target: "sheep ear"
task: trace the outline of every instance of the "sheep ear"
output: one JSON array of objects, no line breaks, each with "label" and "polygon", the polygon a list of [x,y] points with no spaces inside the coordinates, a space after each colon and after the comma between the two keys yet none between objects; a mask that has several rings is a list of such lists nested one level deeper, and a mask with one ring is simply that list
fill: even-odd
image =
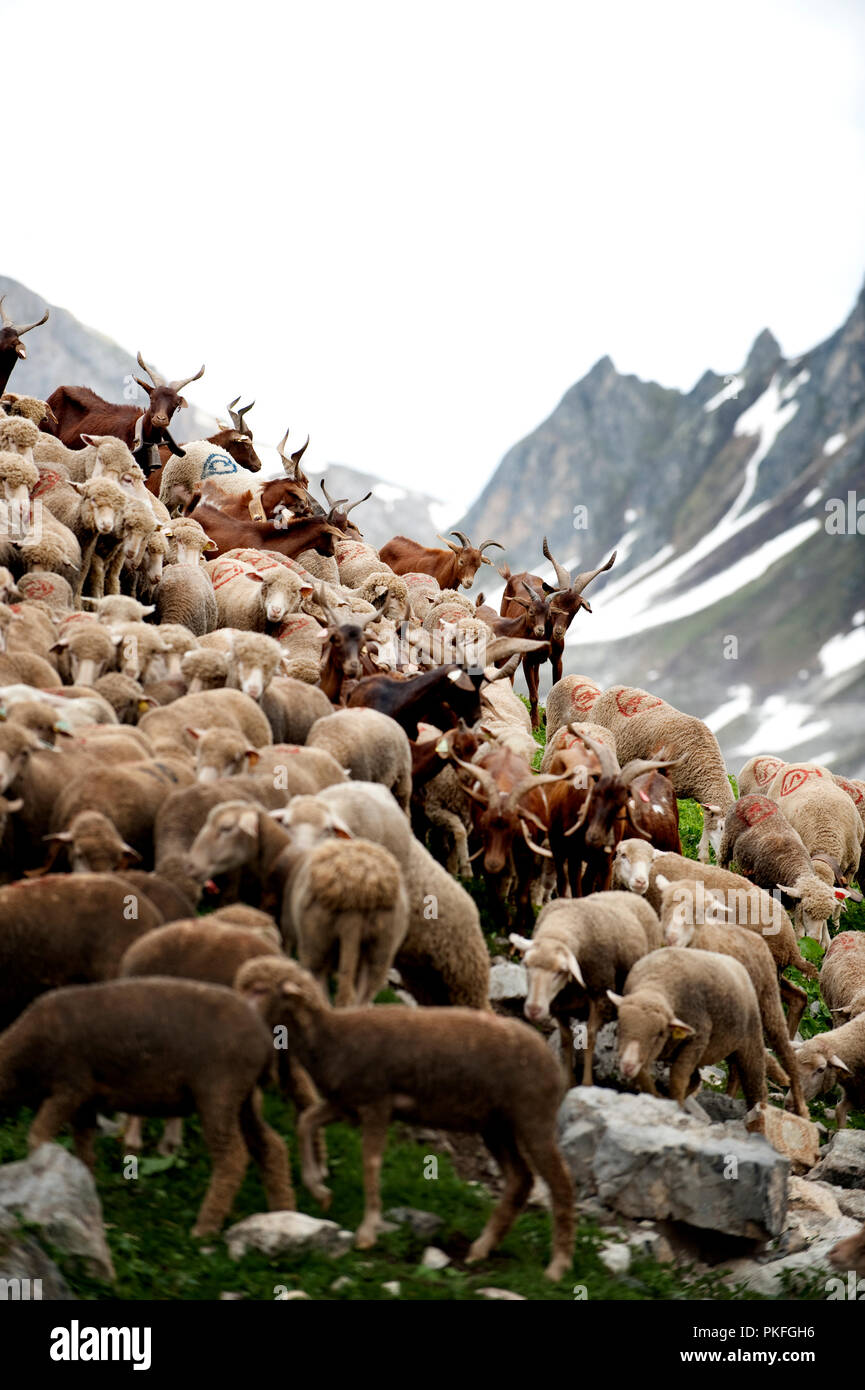
[{"label": "sheep ear", "polygon": [[248,747],[245,751],[245,756],[247,761],[250,766],[254,766],[260,759],[260,753],[255,747]]},{"label": "sheep ear", "polygon": [[715,814],[720,814],[722,808],[719,804],[713,803],[701,803],[700,804],[703,809]]},{"label": "sheep ear", "polygon": [[791,887],[776,883],[776,889],[781,892],[793,898],[797,898],[801,897],[801,892],[797,892]]},{"label": "sheep ear", "polygon": [[65,650],[69,644],[69,637],[63,637],[56,642],[49,650],[59,652]]},{"label": "sheep ear", "polygon": [[527,951],[533,944],[531,940],[516,933],[510,933],[508,939],[516,948],[523,952]]},{"label": "sheep ear", "polygon": [[303,597],[309,596],[314,593],[314,586],[302,583],[300,587],[300,592]]},{"label": "sheep ear", "polygon": [[237,825],[240,830],[245,834],[251,836],[256,836],[258,829],[258,824],[259,812],[257,808],[250,807],[248,810],[243,811],[238,818]]},{"label": "sheep ear", "polygon": [[63,831],[44,835],[42,839],[46,841],[58,842],[66,844],[72,842],[73,838],[71,831]]},{"label": "sheep ear", "polygon": [[653,846],[652,849],[652,856],[653,860],[661,857],[668,852]]},{"label": "sheep ear", "polygon": [[142,607],[142,618],[150,615],[156,611],[155,605],[146,605]]},{"label": "sheep ear", "polygon": [[123,842],[122,847],[125,858],[134,862],[140,862],[142,856],[133,848],[125,842]]},{"label": "sheep ear", "polygon": [[7,801],[5,804],[5,809],[7,813],[12,814],[22,809],[24,802],[23,798],[19,798],[14,801]]},{"label": "sheep ear", "polygon": [[302,995],[302,989],[297,985],[288,980],[284,980],[281,986],[281,993],[288,996],[297,996]]},{"label": "sheep ear", "polygon": [[148,712],[151,708],[155,708],[157,706],[157,702],[152,696],[143,696],[138,698],[138,708],[140,715]]},{"label": "sheep ear", "polygon": [[98,447],[101,441],[101,437],[91,434],[81,433],[80,437],[86,445],[99,448]]},{"label": "sheep ear", "polygon": [[255,582],[264,583],[266,578],[259,572],[255,570],[250,570],[246,572],[246,578]]},{"label": "sheep ear", "polygon": [[836,1054],[832,1054],[829,1059],[830,1064],[834,1067],[848,1074],[852,1074],[851,1070],[843,1060]]},{"label": "sheep ear", "polygon": [[345,821],[336,816],[332,816],[331,821],[331,827],[336,837],[344,839],[351,839],[355,838],[354,833]]},{"label": "sheep ear", "polygon": [[607,989],[607,996],[614,1005],[618,1008],[620,1007],[623,1001],[623,996],[614,992],[614,991]]},{"label": "sheep ear", "polygon": [[196,740],[200,739],[206,731],[192,726],[186,726],[185,732],[191,737]]},{"label": "sheep ear", "polygon": [[204,551],[213,551],[219,549],[217,542],[211,538],[208,538],[206,545],[204,547]]},{"label": "sheep ear", "polygon": [[670,1025],[670,1032],[673,1039],[680,1040],[694,1035],[695,1029],[683,1021],[674,1017]]},{"label": "sheep ear", "polygon": [[569,972],[582,988],[586,988],[585,982],[581,972],[579,964],[576,958],[571,951],[566,951],[566,956]]},{"label": "sheep ear", "polygon": [[663,892],[666,888],[670,886],[670,881],[664,874],[657,874],[655,880],[655,885]]}]

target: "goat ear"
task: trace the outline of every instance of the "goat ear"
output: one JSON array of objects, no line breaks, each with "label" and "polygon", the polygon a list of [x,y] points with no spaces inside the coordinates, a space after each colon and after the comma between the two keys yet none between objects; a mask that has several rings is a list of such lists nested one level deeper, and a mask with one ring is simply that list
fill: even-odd
[{"label": "goat ear", "polygon": [[523,952],[527,951],[532,945],[532,940],[516,933],[510,933],[508,939],[516,948]]},{"label": "goat ear", "polygon": [[670,1025],[670,1033],[673,1039],[680,1040],[694,1035],[695,1029],[683,1021],[674,1017]]},{"label": "goat ear", "polygon": [[188,404],[185,398],[181,396],[178,399],[178,409],[184,409],[188,408]]},{"label": "goat ear", "polygon": [[614,992],[614,991],[607,989],[607,996],[612,1003],[618,1008],[623,1003],[623,996]]},{"label": "goat ear", "polygon": [[829,1061],[832,1066],[848,1074],[852,1074],[851,1070],[843,1060],[836,1053],[829,1056]]}]

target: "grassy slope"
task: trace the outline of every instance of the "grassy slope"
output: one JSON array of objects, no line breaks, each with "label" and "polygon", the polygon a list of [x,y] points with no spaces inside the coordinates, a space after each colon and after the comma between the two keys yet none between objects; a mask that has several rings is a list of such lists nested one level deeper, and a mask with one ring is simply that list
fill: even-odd
[{"label": "grassy slope", "polygon": [[[405,1141],[398,1125],[392,1129],[382,1175],[383,1206],[412,1206],[437,1213],[444,1223],[433,1242],[447,1250],[454,1263],[443,1271],[429,1271],[419,1264],[427,1240],[413,1235],[407,1227],[381,1237],[374,1252],[351,1252],[337,1260],[317,1255],[269,1260],[254,1254],[233,1262],[221,1238],[199,1243],[189,1236],[211,1170],[196,1119],[186,1125],[186,1141],[181,1155],[171,1160],[156,1158],[152,1141],[140,1161],[138,1179],[125,1179],[120,1145],[110,1136],[98,1140],[97,1183],[118,1278],[112,1289],[88,1278],[68,1259],[57,1257],[74,1292],[83,1299],[212,1299],[227,1291],[255,1299],[273,1299],[279,1287],[303,1290],[315,1299],[389,1299],[383,1283],[398,1280],[401,1300],[473,1299],[486,1286],[504,1287],[531,1299],[571,1301],[579,1284],[590,1299],[728,1299],[754,1296],[734,1293],[715,1274],[706,1278],[647,1259],[635,1260],[626,1278],[613,1278],[599,1260],[598,1250],[609,1237],[590,1223],[580,1222],[571,1274],[553,1287],[542,1276],[549,1249],[549,1217],[534,1207],[521,1216],[499,1249],[477,1270],[461,1261],[486,1219],[492,1202],[485,1190],[457,1178],[448,1156],[439,1153],[437,1178],[426,1178],[428,1149]],[[327,1215],[349,1230],[358,1226],[362,1211],[359,1136],[350,1126],[332,1124],[327,1131],[334,1205]],[[266,1116],[290,1144],[299,1210],[324,1215],[299,1182],[292,1113],[278,1095],[266,1097]],[[29,1114],[0,1126],[0,1163],[25,1157]],[[251,1165],[232,1211],[232,1222],[267,1208],[257,1172]],[[683,852],[695,858],[702,817],[694,802],[680,803]],[[478,885],[472,885],[490,938],[500,930]],[[798,1297],[825,1298],[822,1284],[802,1279],[794,1290]],[[806,1016],[802,1031],[809,1033],[831,1026],[823,1006],[817,1016]],[[847,928],[865,929],[865,907],[856,907],[845,918]],[[865,1128],[865,1115],[857,1113],[849,1123]],[[812,1105],[813,1118],[824,1118],[824,1105]],[[804,945],[815,960],[821,955],[815,943]],[[154,1142],[160,1126],[147,1125],[148,1138]],[[815,1000],[817,986],[798,977]],[[332,1284],[343,1277],[349,1282],[335,1291]]]}]

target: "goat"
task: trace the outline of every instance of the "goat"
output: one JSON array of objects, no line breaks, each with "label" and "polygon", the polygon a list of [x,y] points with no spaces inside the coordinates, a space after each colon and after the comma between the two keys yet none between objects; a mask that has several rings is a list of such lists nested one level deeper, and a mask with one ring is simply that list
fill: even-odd
[{"label": "goat", "polygon": [[6,295],[0,297],[0,316],[2,323],[0,330],[0,395],[5,391],[11,374],[18,360],[27,358],[27,348],[20,340],[25,334],[42,325],[49,319],[49,313],[47,309],[41,319],[29,325],[16,325],[3,306]]},{"label": "goat", "polygon": [[439,535],[448,549],[444,550],[426,547],[404,536],[397,536],[386,543],[379,551],[381,560],[398,574],[417,572],[432,575],[437,581],[441,589],[471,588],[478,571],[483,564],[493,564],[482,552],[491,545],[504,549],[500,542],[489,539],[474,548],[465,533],[454,530],[449,534],[458,536],[459,545]]}]

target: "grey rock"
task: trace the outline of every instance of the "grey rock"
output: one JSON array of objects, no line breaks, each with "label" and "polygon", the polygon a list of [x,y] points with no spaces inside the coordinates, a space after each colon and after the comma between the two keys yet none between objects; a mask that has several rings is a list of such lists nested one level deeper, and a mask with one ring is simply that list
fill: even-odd
[{"label": "grey rock", "polygon": [[742,1120],[747,1110],[747,1105],[744,1099],[729,1097],[722,1093],[710,1090],[704,1087],[699,1091],[699,1104],[710,1121],[725,1122],[729,1120]]},{"label": "grey rock", "polygon": [[828,1262],[828,1252],[841,1240],[859,1230],[859,1225],[845,1216],[825,1224],[819,1236],[806,1246],[791,1253],[782,1253],[779,1258],[767,1260],[741,1259],[726,1262],[724,1280],[731,1285],[742,1284],[755,1292],[771,1298],[783,1294],[783,1275],[786,1271],[792,1274],[813,1271],[823,1274],[828,1278],[837,1277],[838,1273]]},{"label": "grey rock", "polygon": [[56,1265],[30,1236],[22,1234],[15,1219],[4,1209],[0,1208],[0,1281],[4,1281],[0,1286],[5,1291],[4,1300],[17,1298],[22,1301],[47,1301],[70,1300],[74,1297]]},{"label": "grey rock", "polygon": [[29,1225],[39,1227],[49,1243],[62,1253],[81,1258],[88,1275],[112,1283],[115,1274],[103,1224],[101,1206],[93,1178],[85,1165],[58,1144],[45,1143],[26,1159],[0,1166],[0,1207]]},{"label": "grey rock", "polygon": [[632,1253],[628,1244],[620,1244],[608,1243],[601,1247],[598,1253],[601,1262],[609,1272],[615,1275],[625,1275],[630,1268]]},{"label": "grey rock", "polygon": [[241,1259],[250,1249],[269,1256],[292,1252],[312,1250],[334,1257],[340,1256],[352,1247],[354,1237],[351,1232],[341,1229],[335,1222],[319,1219],[298,1211],[275,1211],[251,1216],[229,1228],[224,1234],[231,1258]]},{"label": "grey rock", "polygon": [[527,1301],[525,1297],[509,1290],[493,1286],[487,1286],[477,1290],[478,1295],[490,1300],[509,1301]]},{"label": "grey rock", "polygon": [[399,1297],[401,1292],[401,1282],[396,1280],[385,1282],[382,1286],[383,1290],[395,1297]]},{"label": "grey rock", "polygon": [[434,1270],[439,1270],[448,1266],[451,1262],[450,1257],[443,1251],[437,1247],[433,1246],[428,1246],[424,1251],[421,1260],[421,1266]]},{"label": "grey rock", "polygon": [[696,1227],[763,1240],[782,1231],[786,1215],[789,1160],[779,1154],[760,1136],[750,1136],[738,1122],[708,1125],[687,1115],[674,1102],[645,1095],[635,1096],[594,1087],[577,1087],[567,1094],[559,1112],[559,1141],[580,1197],[595,1196],[606,1206],[628,1217],[685,1222]]},{"label": "grey rock", "polygon": [[489,997],[492,1002],[505,1002],[525,999],[528,989],[526,968],[521,964],[512,962],[491,965],[490,974]]},{"label": "grey rock", "polygon": [[824,1151],[820,1161],[811,1172],[812,1179],[825,1181],[844,1188],[865,1188],[865,1131],[849,1129],[837,1131]]},{"label": "grey rock", "polygon": [[396,1207],[388,1210],[385,1214],[388,1219],[398,1225],[408,1225],[415,1235],[430,1238],[442,1227],[442,1219],[434,1213],[407,1207]]}]

